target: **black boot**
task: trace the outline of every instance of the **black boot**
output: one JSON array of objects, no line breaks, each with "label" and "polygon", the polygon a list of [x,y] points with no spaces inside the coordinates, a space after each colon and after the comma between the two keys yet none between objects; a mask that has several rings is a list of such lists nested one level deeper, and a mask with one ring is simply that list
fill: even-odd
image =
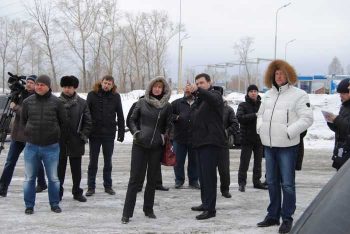
[{"label": "black boot", "polygon": [[223,191],[222,194],[223,197],[227,198],[231,198],[232,196],[229,191]]},{"label": "black boot", "polygon": [[271,226],[278,225],[280,224],[279,220],[274,219],[266,217],[265,218],[262,222],[257,223],[257,226],[260,227],[267,227]]},{"label": "black boot", "polygon": [[88,196],[93,196],[91,195],[95,194],[95,189],[89,188],[88,189],[85,195]]},{"label": "black boot", "polygon": [[73,199],[78,201],[81,202],[86,202],[87,200],[85,196],[81,194],[77,195],[75,195],[74,194]]},{"label": "black boot", "polygon": [[216,216],[216,211],[203,211],[203,213],[197,216],[196,217],[197,220],[202,220],[211,218]]},{"label": "black boot", "polygon": [[245,192],[245,185],[239,185],[239,191],[241,192]]},{"label": "black boot", "polygon": [[279,229],[279,233],[289,233],[292,227],[293,221],[294,220],[283,220],[283,221]]}]

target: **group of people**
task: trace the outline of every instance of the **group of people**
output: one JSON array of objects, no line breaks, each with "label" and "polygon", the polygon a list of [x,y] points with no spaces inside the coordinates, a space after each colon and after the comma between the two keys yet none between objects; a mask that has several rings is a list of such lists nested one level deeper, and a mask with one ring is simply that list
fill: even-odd
[{"label": "group of people", "polygon": [[[247,181],[247,172],[252,152],[254,156],[253,184],[256,189],[268,189],[270,201],[264,221],[257,223],[258,228],[279,225],[279,233],[289,233],[293,224],[293,217],[296,207],[295,170],[299,167],[300,147],[305,131],[313,124],[313,113],[307,93],[296,87],[297,76],[293,67],[283,60],[274,60],[269,65],[265,74],[264,83],[268,90],[261,99],[257,85],[248,86],[245,102],[239,104],[236,115],[231,107],[224,101],[222,89],[213,86],[209,75],[204,73],[197,75],[194,84],[187,83],[183,97],[169,103],[171,89],[164,77],[157,77],[148,84],[144,95],[130,109],[126,123],[133,137],[130,174],[122,216],[122,223],[128,223],[133,216],[137,195],[141,190],[147,173],[147,179],[144,195],[143,213],[150,218],[157,218],[154,211],[155,189],[167,190],[162,184],[160,163],[166,139],[171,138],[178,164],[174,166],[175,188],[180,189],[185,185],[185,160],[188,155],[187,175],[189,188],[200,189],[201,203],[190,209],[203,212],[195,217],[199,220],[216,217],[217,179],[217,169],[220,176],[220,192],[226,199],[232,196],[229,190],[230,180],[228,136],[236,133],[240,129],[242,147],[238,176],[239,191],[244,193]],[[88,168],[88,189],[85,195],[92,196],[95,192],[98,161],[101,145],[104,159],[103,184],[106,193],[113,195],[112,180],[112,158],[115,137],[120,142],[124,141],[125,126],[121,100],[112,76],[104,76],[88,94],[85,102],[76,92],[80,80],[73,76],[61,77],[62,94],[58,97],[52,96],[49,76],[42,75],[38,77],[32,76],[27,77],[26,89],[17,103],[11,104],[11,108],[16,112],[11,144],[3,173],[0,180],[0,196],[6,196],[16,162],[23,149],[25,165],[24,199],[26,208],[25,213],[31,215],[34,211],[36,187],[34,182],[38,176],[38,187],[44,189],[48,186],[49,199],[52,211],[61,212],[59,203],[63,195],[63,187],[67,162],[69,157],[73,180],[73,198],[84,203],[86,199],[80,186],[81,176],[81,158],[84,153],[85,144],[89,141],[90,153],[90,160]],[[339,83],[338,89],[343,104],[339,116],[328,115],[329,127],[336,132],[336,143],[344,141],[348,136],[347,131],[349,112],[349,80]],[[266,182],[261,182],[262,173],[261,166],[263,156],[266,162]],[[48,178],[48,184],[44,181],[43,166]],[[342,165],[332,165],[338,169]]]}]

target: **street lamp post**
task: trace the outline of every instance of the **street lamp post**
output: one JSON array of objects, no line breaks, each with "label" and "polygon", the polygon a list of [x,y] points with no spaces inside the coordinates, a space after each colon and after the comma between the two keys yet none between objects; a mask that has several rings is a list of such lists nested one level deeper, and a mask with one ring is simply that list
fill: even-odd
[{"label": "street lamp post", "polygon": [[182,62],[182,54],[181,37],[181,27],[182,7],[181,0],[179,0],[180,4],[179,8],[180,6],[179,13],[180,11],[179,20],[179,33],[178,37],[179,42],[178,47],[178,92],[179,94],[182,90],[182,80],[181,73],[182,67],[180,63]]},{"label": "street lamp post", "polygon": [[289,41],[285,44],[285,60],[286,62],[287,52],[287,48],[288,44],[289,44],[295,41],[297,39],[293,39]]},{"label": "street lamp post", "polygon": [[277,43],[277,30],[278,16],[278,12],[282,9],[290,5],[291,3],[290,1],[289,3],[284,5],[277,9],[276,14],[275,29],[275,39],[274,54],[274,59],[276,59],[276,55]]}]

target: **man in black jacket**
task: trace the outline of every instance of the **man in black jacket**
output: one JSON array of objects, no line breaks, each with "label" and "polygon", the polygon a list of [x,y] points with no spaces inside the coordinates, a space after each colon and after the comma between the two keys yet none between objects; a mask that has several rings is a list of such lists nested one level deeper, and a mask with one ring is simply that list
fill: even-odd
[{"label": "man in black jacket", "polygon": [[105,192],[111,195],[115,195],[115,191],[112,188],[112,180],[111,176],[112,170],[112,156],[114,148],[114,140],[116,136],[116,132],[118,129],[118,135],[117,140],[123,143],[125,131],[125,124],[120,94],[117,93],[117,88],[114,82],[114,77],[107,75],[102,78],[102,80],[96,83],[92,91],[88,93],[87,100],[88,107],[89,107],[92,119],[92,128],[89,139],[90,153],[90,160],[88,168],[88,191],[86,192],[86,196],[92,196],[95,192],[96,182],[95,184],[98,165],[98,161],[101,145],[103,149],[104,162],[103,177]]},{"label": "man in black jacket", "polygon": [[195,211],[202,211],[204,212],[195,218],[199,220],[206,219],[217,216],[215,206],[216,206],[217,184],[217,176],[216,172],[218,164],[219,156],[223,154],[223,150],[227,147],[223,119],[223,114],[224,106],[223,99],[220,92],[214,89],[211,85],[211,80],[208,74],[203,73],[196,76],[195,79],[195,85],[191,85],[191,92],[196,96],[195,107],[191,115],[191,140],[193,148],[198,157],[199,169],[199,174],[201,189],[201,197],[202,205],[190,208]]},{"label": "man in black jacket", "polygon": [[[20,93],[18,101],[10,104],[10,106],[15,114],[15,118],[13,123],[13,127],[11,133],[11,142],[3,172],[0,179],[0,196],[6,197],[7,195],[8,186],[10,185],[15,167],[19,157],[25,146],[24,126],[22,125],[20,120],[21,114],[20,114],[22,107],[23,100],[30,96],[34,94],[36,75],[27,76],[25,89]],[[44,170],[41,162],[38,169],[37,189],[36,187],[37,192],[41,192],[47,188],[47,185],[45,179]]]},{"label": "man in black jacket", "polygon": [[91,117],[90,112],[85,100],[80,97],[76,92],[80,81],[74,76],[63,76],[60,83],[62,88],[62,92],[59,98],[63,101],[67,114],[67,126],[63,129],[63,133],[60,142],[60,158],[58,168],[58,175],[60,182],[60,201],[62,198],[64,190],[63,186],[64,182],[67,164],[67,160],[69,156],[69,159],[73,183],[72,192],[74,199],[81,202],[86,202],[86,199],[83,195],[83,191],[80,187],[81,177],[81,168],[82,156],[85,151],[85,145],[88,141],[88,137],[91,129]]},{"label": "man in black jacket", "polygon": [[35,179],[37,174],[38,166],[42,159],[48,179],[48,193],[51,210],[56,213],[60,213],[61,209],[59,206],[59,189],[60,183],[57,174],[57,170],[59,158],[59,140],[61,131],[64,127],[66,118],[66,112],[62,102],[56,96],[52,95],[50,87],[51,81],[49,77],[45,75],[41,75],[36,79],[35,90],[35,94],[24,100],[21,113],[22,123],[25,127],[24,132],[26,139],[26,145],[24,150],[25,172],[24,190],[25,214],[33,214],[35,202]]},{"label": "man in black jacket", "polygon": [[199,189],[200,187],[198,182],[197,161],[196,157],[194,154],[192,149],[192,145],[190,141],[191,130],[190,129],[190,118],[191,110],[193,107],[195,97],[190,93],[190,86],[186,86],[184,94],[184,97],[175,100],[171,103],[173,112],[174,133],[173,140],[173,145],[176,156],[176,166],[174,166],[175,180],[175,188],[179,189],[183,186],[185,179],[185,175],[184,166],[187,153],[188,155],[188,159],[187,174],[189,181],[189,186],[192,188]]},{"label": "man in black jacket", "polygon": [[239,191],[245,192],[246,181],[247,177],[247,172],[252,152],[253,152],[254,156],[253,176],[253,180],[254,188],[261,189],[267,189],[267,186],[261,183],[260,179],[261,177],[261,167],[263,152],[263,147],[261,143],[260,138],[256,131],[256,124],[257,118],[256,114],[258,111],[261,103],[261,99],[258,93],[258,87],[253,84],[248,87],[247,92],[245,99],[246,101],[239,104],[237,111],[237,117],[240,124],[241,140],[241,152],[239,169],[238,176]]}]

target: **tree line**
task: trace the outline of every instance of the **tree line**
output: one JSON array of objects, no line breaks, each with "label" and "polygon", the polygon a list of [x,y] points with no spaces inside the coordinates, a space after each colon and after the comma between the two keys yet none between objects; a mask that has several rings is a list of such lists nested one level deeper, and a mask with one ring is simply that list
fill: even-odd
[{"label": "tree line", "polygon": [[80,91],[86,92],[91,89],[92,85],[104,75],[112,75],[117,79],[118,89],[121,93],[136,89],[144,89],[148,81],[154,77],[160,75],[168,78],[167,63],[167,50],[171,39],[178,33],[181,28],[169,19],[167,12],[155,10],[150,12],[131,13],[123,11],[118,7],[117,0],[57,0],[51,1],[33,0],[25,6],[27,19],[19,18],[11,19],[7,17],[0,17],[0,51],[2,84],[6,86],[7,71],[20,75],[41,74],[45,73],[53,78],[53,90],[57,90],[60,77],[68,73],[77,76],[80,81]]}]

